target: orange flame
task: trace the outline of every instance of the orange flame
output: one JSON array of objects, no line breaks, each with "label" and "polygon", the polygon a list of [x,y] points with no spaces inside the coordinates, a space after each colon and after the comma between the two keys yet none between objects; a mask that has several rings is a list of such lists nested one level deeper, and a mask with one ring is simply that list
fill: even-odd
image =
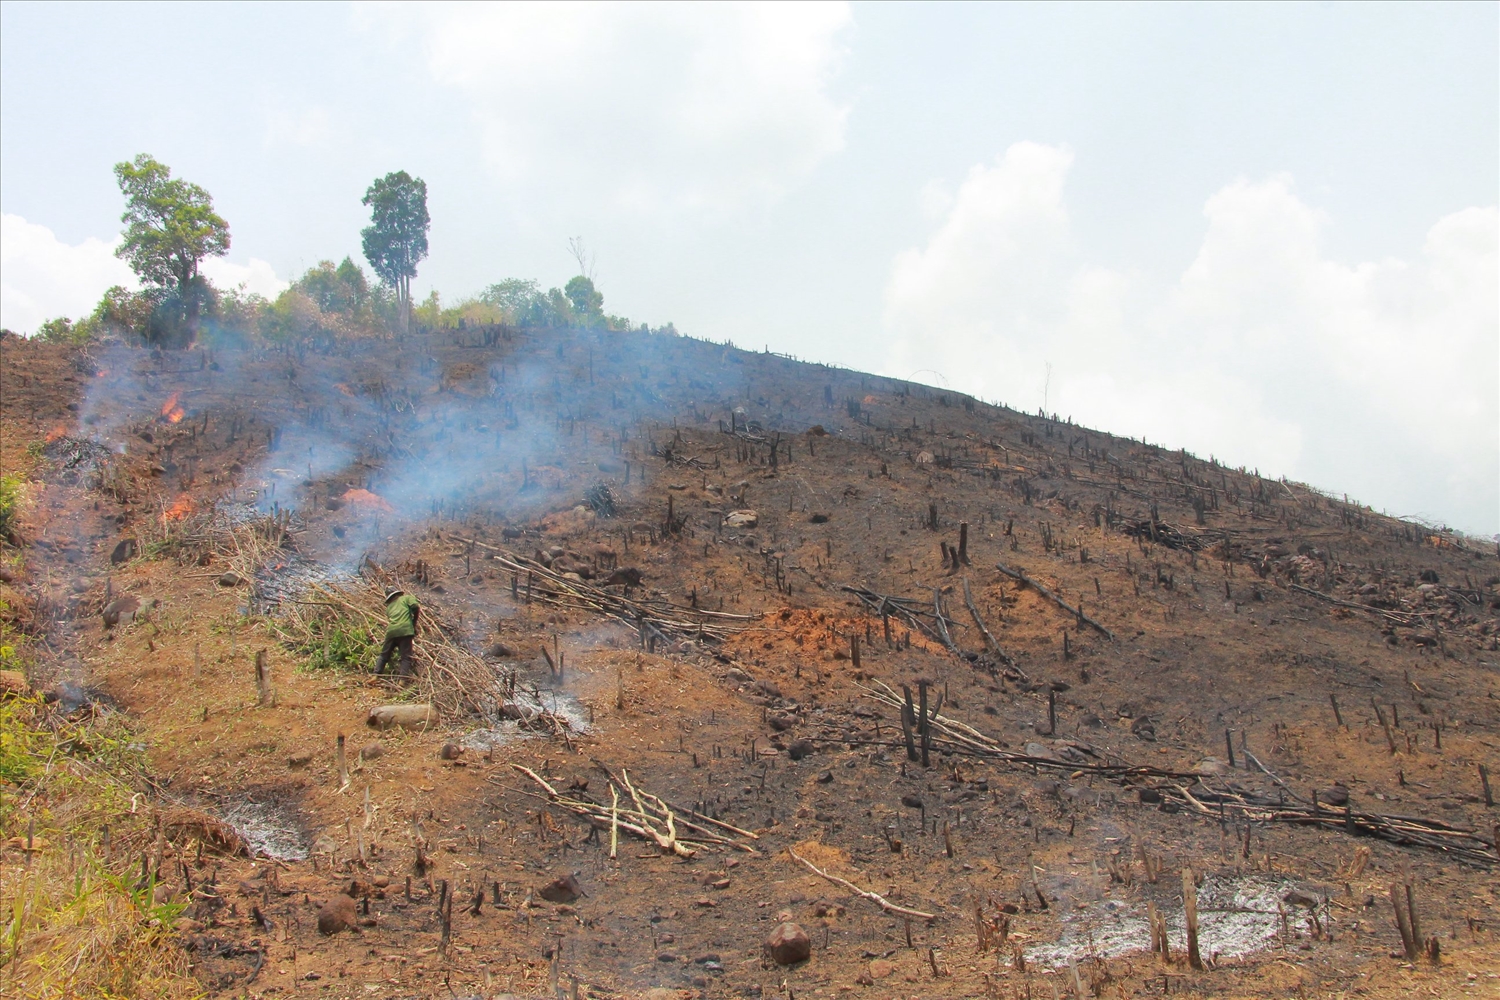
[{"label": "orange flame", "polygon": [[178,404],[179,402],[180,392],[175,392],[168,397],[161,409],[161,415],[165,417],[169,415],[173,410],[179,408]]},{"label": "orange flame", "polygon": [[162,519],[164,523],[181,520],[188,516],[194,510],[196,505],[190,496],[185,494],[176,500],[172,506],[162,513]]},{"label": "orange flame", "polygon": [[67,427],[63,424],[59,424],[45,435],[45,442],[50,444],[62,438],[67,435]]},{"label": "orange flame", "polygon": [[185,411],[181,406],[177,406],[165,415],[167,420],[171,423],[175,424],[181,421],[186,415]]},{"label": "orange flame", "polygon": [[382,497],[370,491],[363,489],[354,488],[346,491],[342,496],[343,500],[358,507],[364,507],[386,512],[393,512],[394,508]]}]

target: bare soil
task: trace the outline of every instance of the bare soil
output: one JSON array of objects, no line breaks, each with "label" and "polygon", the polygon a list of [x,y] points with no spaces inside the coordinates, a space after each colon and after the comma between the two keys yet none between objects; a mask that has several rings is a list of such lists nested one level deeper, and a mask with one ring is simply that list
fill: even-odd
[{"label": "bare soil", "polygon": [[[229,856],[182,837],[166,845],[162,876],[191,907],[179,933],[210,996],[408,997],[534,995],[693,997],[1046,997],[1089,996],[1498,996],[1496,808],[1486,803],[1478,769],[1500,776],[1500,564],[1496,552],[1307,487],[942,391],[681,337],[520,330],[482,347],[451,331],[313,352],[95,349],[92,354],[5,340],[0,459],[10,469],[50,434],[17,538],[21,562],[7,593],[44,624],[50,651],[32,673],[36,687],[72,684],[131,720],[153,764],[138,816],[191,807],[230,822],[258,856]],[[457,713],[426,733],[370,730],[369,709],[424,693],[360,671],[312,670],[270,627],[314,581],[360,579],[397,579],[473,654],[504,643],[492,666],[571,724],[551,734]],[[728,616],[722,637],[669,631],[659,640],[629,621],[559,604],[500,559],[536,560],[554,546],[586,556],[603,544],[643,582],[605,591]],[[752,850],[707,846],[685,859],[624,833],[611,860],[609,832],[548,801],[518,763],[575,797],[610,803],[609,774],[754,836]],[[212,508],[285,518],[286,540],[249,584],[221,585],[227,555],[173,535],[173,523]],[[986,757],[939,737],[925,766],[907,758],[899,713],[871,692],[923,683],[939,711],[1032,763]],[[1402,956],[1389,891],[1412,885],[1424,936],[1438,939],[1439,961]],[[1350,815],[1422,817],[1454,832],[1403,845],[1344,826]],[[844,587],[908,599],[931,628],[940,599],[955,650],[896,615],[885,621]],[[1205,970],[1182,962],[1183,868],[1200,878]],[[781,968],[762,945],[786,918],[808,931],[812,957]],[[318,906],[345,890],[358,899],[356,927],[320,934]],[[935,920],[909,920],[808,871],[788,849],[828,872]],[[1148,902],[1169,917],[1172,962],[1149,953],[1142,921]],[[153,604],[133,621],[106,628],[101,611],[123,593]],[[1280,822],[1272,802],[1333,802],[1316,822]],[[997,567],[1032,578],[1098,624],[1096,629]],[[584,895],[548,902],[542,888],[571,874]],[[264,649],[275,704],[261,704],[253,663]],[[1230,790],[1262,805],[1219,813],[1209,797]],[[617,502],[611,518],[582,503],[602,483]],[[991,650],[964,605],[965,584],[1000,650]],[[447,944],[437,904],[445,882],[454,900]],[[341,788],[335,746],[347,736],[351,780]],[[967,565],[943,558],[967,525]],[[109,557],[129,537],[141,553],[114,566]],[[754,528],[725,523],[738,510],[754,510]]]}]

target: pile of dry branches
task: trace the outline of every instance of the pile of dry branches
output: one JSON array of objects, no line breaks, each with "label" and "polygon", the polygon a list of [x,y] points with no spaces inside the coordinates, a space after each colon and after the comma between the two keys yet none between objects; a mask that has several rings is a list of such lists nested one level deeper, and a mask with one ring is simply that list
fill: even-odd
[{"label": "pile of dry branches", "polygon": [[[446,718],[471,714],[495,719],[506,702],[505,684],[495,669],[456,641],[440,609],[424,604],[421,616],[421,637],[413,646],[420,695]],[[383,595],[392,584],[383,573],[367,566],[361,577],[347,583],[314,585],[301,599],[282,602],[280,613],[268,622],[281,639],[294,647],[310,645],[332,627],[360,631],[367,635],[382,636],[387,624]]]},{"label": "pile of dry branches", "polygon": [[673,636],[717,643],[742,630],[748,623],[759,619],[760,615],[740,615],[679,606],[664,600],[646,598],[636,599],[568,577],[535,561],[473,539],[460,539],[491,552],[496,563],[516,574],[518,592],[522,587],[531,600],[607,615],[633,627],[641,633],[643,642],[649,637],[663,641]]},{"label": "pile of dry branches", "polygon": [[618,777],[607,768],[594,761],[607,774],[611,798],[609,806],[583,798],[583,792],[565,794],[529,768],[512,762],[511,767],[541,787],[547,801],[588,821],[597,830],[610,830],[610,858],[616,857],[620,830],[654,844],[664,853],[690,859],[703,851],[736,849],[751,853],[760,853],[751,842],[759,839],[756,834],[671,803],[636,786],[623,768]]}]

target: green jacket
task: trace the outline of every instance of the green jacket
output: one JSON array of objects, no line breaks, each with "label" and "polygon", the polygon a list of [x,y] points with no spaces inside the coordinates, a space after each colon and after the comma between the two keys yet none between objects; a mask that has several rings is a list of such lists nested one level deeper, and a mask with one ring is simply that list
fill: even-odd
[{"label": "green jacket", "polygon": [[386,639],[415,636],[420,604],[410,594],[402,594],[387,604],[389,623],[386,633]]}]

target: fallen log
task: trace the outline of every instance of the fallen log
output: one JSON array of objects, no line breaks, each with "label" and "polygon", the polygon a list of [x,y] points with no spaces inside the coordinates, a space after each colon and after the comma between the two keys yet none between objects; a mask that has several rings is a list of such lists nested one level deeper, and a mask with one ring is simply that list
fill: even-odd
[{"label": "fallen log", "polygon": [[1083,613],[1081,609],[1068,604],[1059,596],[1027,575],[1024,571],[1014,570],[1002,564],[997,564],[997,568],[1004,574],[1032,588],[1039,594],[1071,614],[1080,622],[1088,625],[1112,641],[1116,638],[1114,633],[1101,623]]}]

